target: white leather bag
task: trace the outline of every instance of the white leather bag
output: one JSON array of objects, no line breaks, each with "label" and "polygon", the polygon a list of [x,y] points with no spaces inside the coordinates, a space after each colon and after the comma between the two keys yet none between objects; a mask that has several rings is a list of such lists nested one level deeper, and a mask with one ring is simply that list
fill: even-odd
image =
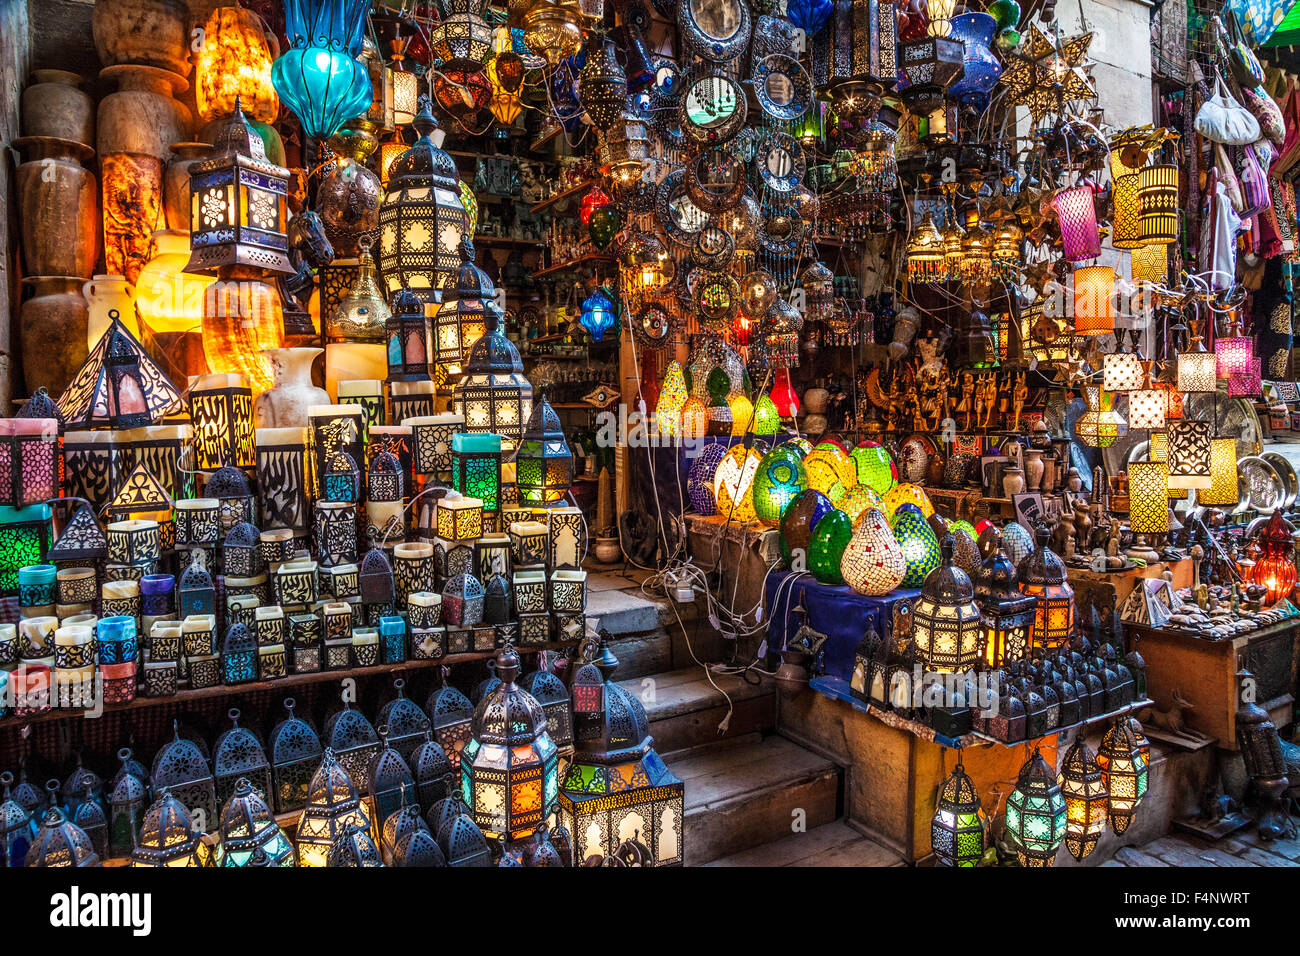
[{"label": "white leather bag", "polygon": [[1249,111],[1234,100],[1224,84],[1221,76],[1216,75],[1216,83],[1214,92],[1198,111],[1195,120],[1195,129],[1208,140],[1225,145],[1242,146],[1255,142],[1261,135],[1259,123]]}]

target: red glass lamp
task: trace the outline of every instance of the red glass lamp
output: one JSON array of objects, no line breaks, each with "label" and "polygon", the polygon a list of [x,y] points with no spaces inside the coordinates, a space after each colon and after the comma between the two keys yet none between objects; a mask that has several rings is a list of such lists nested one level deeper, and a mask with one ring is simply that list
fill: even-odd
[{"label": "red glass lamp", "polygon": [[1252,582],[1265,587],[1267,591],[1265,602],[1267,606],[1272,606],[1290,595],[1296,583],[1297,571],[1292,555],[1294,548],[1290,526],[1279,511],[1275,511],[1262,530],[1260,536],[1261,556],[1255,563],[1252,575]]}]

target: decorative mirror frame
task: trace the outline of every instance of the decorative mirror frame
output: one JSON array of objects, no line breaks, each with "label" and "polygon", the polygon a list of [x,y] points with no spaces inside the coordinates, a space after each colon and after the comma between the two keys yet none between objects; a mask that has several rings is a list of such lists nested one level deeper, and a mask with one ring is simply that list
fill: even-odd
[{"label": "decorative mirror frame", "polygon": [[[695,310],[705,327],[711,331],[719,331],[725,329],[735,317],[739,310],[741,292],[738,280],[732,274],[721,272],[711,272],[696,285],[693,296]],[[709,293],[716,291],[726,294],[727,302],[726,307],[718,308],[708,303]]]},{"label": "decorative mirror frame", "polygon": [[691,0],[679,0],[677,17],[683,44],[695,55],[715,63],[722,63],[735,59],[743,53],[749,42],[753,21],[747,0],[734,0],[739,9],[739,20],[736,31],[731,37],[722,39],[712,37],[703,30],[694,18]]},{"label": "decorative mirror frame", "polygon": [[[775,192],[786,193],[791,192],[802,180],[805,174],[806,166],[802,148],[789,133],[772,129],[758,146],[756,158],[760,176],[765,184]],[[768,156],[780,149],[784,149],[791,157],[791,169],[789,173],[782,175],[775,174],[769,169]]]},{"label": "decorative mirror frame", "polygon": [[[730,233],[713,219],[696,234],[692,250],[692,258],[703,267],[714,270],[723,270],[731,263],[735,250],[735,241]],[[717,243],[717,248],[710,252],[705,243]]]},{"label": "decorative mirror frame", "polygon": [[[747,190],[747,180],[744,160],[733,152],[715,147],[704,147],[684,163],[686,190],[691,201],[704,212],[715,215],[735,209],[741,202]],[[735,181],[726,193],[718,193],[704,186],[699,177],[698,165],[710,152],[721,152],[728,163],[732,164],[737,174]]]},{"label": "decorative mirror frame", "polygon": [[[771,254],[783,256],[796,254],[805,236],[805,223],[793,206],[788,207],[774,208],[767,212],[760,223],[760,247]],[[791,234],[784,239],[778,239],[771,235],[768,228],[768,221],[772,216],[778,214],[786,216],[791,221]]]},{"label": "decorative mirror frame", "polygon": [[[683,88],[677,111],[678,122],[685,137],[699,146],[711,146],[729,142],[745,124],[748,107],[746,92],[738,80],[723,73],[712,72],[692,75]],[[698,86],[709,81],[720,81],[732,87],[735,92],[735,110],[719,125],[708,127],[698,125],[689,118],[688,109],[691,91]]]},{"label": "decorative mirror frame", "polygon": [[[752,80],[758,104],[764,113],[780,122],[793,122],[806,114],[814,102],[814,93],[811,78],[804,67],[795,59],[784,54],[774,53],[764,57],[755,65]],[[767,88],[768,80],[774,76],[785,76],[792,85],[793,93],[791,101],[785,104],[775,103]]]},{"label": "decorative mirror frame", "polygon": [[[689,249],[693,247],[695,235],[699,230],[687,230],[680,226],[673,217],[671,205],[674,198],[680,195],[694,206],[693,202],[687,194],[684,181],[684,170],[676,169],[666,175],[659,185],[656,201],[656,217],[667,236],[674,242]],[[701,230],[707,224],[708,214],[701,210]]]},{"label": "decorative mirror frame", "polygon": [[675,313],[657,303],[647,303],[636,314],[631,324],[632,333],[637,344],[644,349],[664,349],[671,343],[677,324]]}]

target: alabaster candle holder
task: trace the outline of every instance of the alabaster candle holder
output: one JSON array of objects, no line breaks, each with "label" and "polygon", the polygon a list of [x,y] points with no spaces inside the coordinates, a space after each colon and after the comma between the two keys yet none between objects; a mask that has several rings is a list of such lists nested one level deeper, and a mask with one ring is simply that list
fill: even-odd
[{"label": "alabaster candle holder", "polygon": [[92,667],[95,662],[95,653],[94,628],[84,625],[65,625],[56,629],[54,637],[54,665],[56,669],[76,669]]},{"label": "alabaster candle holder", "polygon": [[21,619],[18,623],[19,654],[22,659],[28,661],[38,660],[53,655],[53,635],[60,623],[57,617],[51,615],[34,617]]},{"label": "alabaster candle holder", "polygon": [[450,494],[438,500],[436,507],[435,523],[437,536],[447,541],[472,541],[482,536],[484,532],[483,516],[484,512],[484,502],[479,498],[463,496],[454,496]]},{"label": "alabaster candle holder", "polygon": [[324,626],[320,617],[315,614],[297,614],[289,616],[288,623],[291,644],[296,648],[319,647],[323,639],[324,631]]},{"label": "alabaster candle holder", "polygon": [[584,612],[586,605],[586,594],[585,589],[587,572],[579,570],[556,570],[550,577],[551,609],[555,612]]},{"label": "alabaster candle holder", "polygon": [[126,616],[111,616],[98,621],[96,631],[98,661],[102,665],[113,665],[136,661],[138,654],[138,643],[137,628],[134,619]]},{"label": "alabaster candle holder", "polygon": [[435,627],[441,623],[442,615],[442,599],[441,594],[430,591],[416,591],[407,596],[407,615],[412,628],[424,628]]},{"label": "alabaster candle holder", "polygon": [[254,622],[253,629],[259,646],[267,646],[286,643],[287,619],[283,609],[278,605],[264,605],[256,608],[254,612]]},{"label": "alabaster candle holder", "polygon": [[137,697],[137,662],[132,660],[114,664],[100,663],[99,670],[101,685],[102,700],[105,705],[121,705],[129,703]]},{"label": "alabaster candle holder", "polygon": [[200,657],[187,658],[189,685],[191,689],[205,689],[220,685],[222,676],[220,655],[214,654]]},{"label": "alabaster candle holder", "polygon": [[162,552],[161,531],[158,521],[142,519],[129,519],[109,523],[106,528],[109,562],[126,565],[141,565],[159,561]]},{"label": "alabaster candle holder", "polygon": [[519,634],[519,642],[521,646],[540,646],[550,643],[550,636],[551,618],[549,612],[544,611],[540,613],[522,613],[518,614]]},{"label": "alabaster candle holder", "polygon": [[285,645],[281,643],[271,645],[259,646],[257,650],[259,680],[273,680],[282,678],[287,675],[287,663],[288,657]]},{"label": "alabaster candle holder", "polygon": [[398,607],[406,607],[411,593],[431,590],[435,585],[434,564],[434,547],[426,542],[402,542],[393,548],[393,575],[395,600]]},{"label": "alabaster candle holder", "polygon": [[545,572],[540,570],[517,571],[513,577],[513,587],[516,610],[520,613],[539,613],[548,611],[548,590]]},{"label": "alabaster candle holder", "polygon": [[173,519],[175,531],[175,543],[178,548],[189,550],[195,547],[212,548],[218,543],[221,527],[221,502],[215,498],[190,498],[173,501]]},{"label": "alabaster candle holder", "polygon": [[509,527],[508,532],[512,545],[512,558],[515,571],[540,569],[544,571],[547,565],[548,547],[548,533],[546,524],[539,522],[529,521],[512,523]]},{"label": "alabaster candle holder", "polygon": [[352,652],[352,641],[350,635],[349,637],[332,640],[325,640],[324,645],[324,670],[343,670],[351,668]]},{"label": "alabaster candle holder", "polygon": [[217,622],[215,615],[188,615],[181,623],[184,650],[186,657],[204,656],[217,652],[216,643]]},{"label": "alabaster candle holder", "polygon": [[324,628],[324,638],[326,642],[349,638],[353,627],[353,619],[351,605],[345,602],[329,602],[320,610]]},{"label": "alabaster candle holder", "polygon": [[296,552],[296,543],[292,530],[287,528],[278,528],[260,532],[259,539],[259,547],[263,561],[268,570],[273,572],[282,564],[293,559]]},{"label": "alabaster candle holder", "polygon": [[317,573],[318,569],[315,561],[300,559],[281,564],[274,574],[276,602],[282,606],[309,605],[318,599]]},{"label": "alabaster candle holder", "polygon": [[126,615],[137,619],[141,616],[142,602],[139,582],[132,580],[118,580],[116,581],[106,581],[101,588],[101,611],[103,616]]},{"label": "alabaster candle holder", "polygon": [[[183,622],[157,622],[149,633],[149,658],[154,661],[179,661],[184,645],[185,632]],[[203,656],[200,654],[188,654],[189,657]],[[216,652],[213,650],[207,650],[208,655]],[[206,645],[211,647],[211,639]],[[215,619],[211,625],[215,628]]]},{"label": "alabaster candle holder", "polygon": [[36,608],[54,605],[56,598],[56,582],[57,570],[54,565],[30,565],[20,568],[17,573],[18,587],[18,603],[21,608]]},{"label": "alabaster candle holder", "polygon": [[380,663],[380,638],[377,628],[364,627],[353,630],[351,638],[354,666],[361,667],[375,666]]},{"label": "alabaster candle holder", "polygon": [[447,654],[447,633],[446,628],[439,626],[421,628],[412,628],[411,635],[411,659],[418,660],[440,659]]},{"label": "alabaster candle holder", "polygon": [[56,575],[57,604],[62,605],[79,605],[92,603],[98,595],[98,581],[94,568],[61,568]]}]

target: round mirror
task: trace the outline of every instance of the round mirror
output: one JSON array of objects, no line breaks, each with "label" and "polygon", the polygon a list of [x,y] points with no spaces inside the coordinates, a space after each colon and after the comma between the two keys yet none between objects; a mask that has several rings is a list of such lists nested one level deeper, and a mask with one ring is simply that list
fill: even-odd
[{"label": "round mirror", "polygon": [[764,113],[783,122],[790,122],[803,116],[811,107],[813,100],[813,90],[811,80],[806,70],[797,60],[784,54],[774,53],[766,56],[755,66],[753,79],[756,98]]},{"label": "round mirror", "polygon": [[644,348],[661,348],[668,344],[673,331],[673,324],[671,314],[658,304],[649,304],[639,311],[632,323],[632,333],[638,344]]},{"label": "round mirror", "polygon": [[744,123],[747,112],[746,94],[733,79],[716,73],[695,78],[687,87],[679,108],[679,119],[683,132],[693,141],[703,144],[716,144],[725,142],[733,137]]},{"label": "round mirror", "polygon": [[690,0],[691,17],[702,32],[712,39],[725,40],[735,35],[741,24],[741,10],[744,0]]},{"label": "round mirror", "polygon": [[773,190],[779,192],[789,192],[797,186],[804,173],[805,166],[802,151],[790,135],[777,131],[769,134],[759,147],[758,156],[760,174],[766,184]]},{"label": "round mirror", "polygon": [[678,169],[668,174],[659,185],[656,212],[657,219],[667,236],[678,244],[689,248],[693,244],[695,235],[707,224],[708,215],[692,202],[684,187],[684,170]]},{"label": "round mirror", "polygon": [[726,148],[715,147],[703,150],[685,164],[685,179],[688,195],[699,208],[711,214],[717,214],[734,209],[744,196],[746,185],[745,165],[741,158]]},{"label": "round mirror", "polygon": [[681,35],[691,52],[714,62],[724,62],[739,56],[747,46],[752,26],[750,10],[746,0],[684,0],[678,6],[678,18]]},{"label": "round mirror", "polygon": [[730,263],[735,247],[734,239],[726,230],[715,224],[710,224],[701,229],[697,234],[693,250],[694,259],[703,266],[714,269],[723,269]]},{"label": "round mirror", "polygon": [[697,285],[694,296],[697,313],[710,331],[719,331],[736,316],[739,306],[740,291],[737,278],[725,273],[711,273]]}]

